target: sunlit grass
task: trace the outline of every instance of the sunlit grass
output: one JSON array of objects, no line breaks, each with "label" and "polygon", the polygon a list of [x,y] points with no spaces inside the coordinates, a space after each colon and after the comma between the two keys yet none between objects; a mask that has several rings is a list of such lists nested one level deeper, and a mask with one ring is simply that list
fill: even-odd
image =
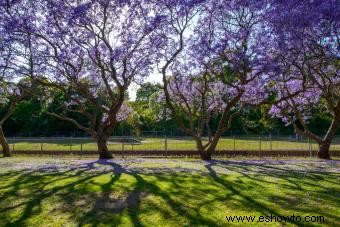
[{"label": "sunlit grass", "polygon": [[[270,164],[266,165],[232,162],[178,162],[177,167],[187,168],[189,172],[183,172],[173,171],[176,163],[171,161],[159,163],[151,160],[135,161],[132,168],[137,171],[129,171],[120,163],[95,163],[96,168],[106,165],[112,165],[112,172],[91,171],[85,168],[72,170],[68,168],[60,170],[42,171],[38,168],[53,160],[27,159],[31,165],[36,162],[38,167],[24,170],[15,168],[16,164],[23,164],[26,159],[0,159],[0,226],[228,226],[225,215],[277,215],[324,216],[325,222],[322,226],[339,226],[340,214],[340,183],[339,174],[334,172],[334,168],[339,168],[339,164],[327,165],[324,171],[318,171],[319,163],[310,164],[303,161],[297,161],[294,165]],[[74,167],[71,161],[65,160],[62,164]],[[265,223],[269,226],[282,226],[282,223]],[[297,226],[297,223],[283,223],[286,226]],[[263,223],[252,223],[256,226],[263,226]],[[157,168],[169,168],[158,172]],[[249,223],[240,223],[241,227]]]},{"label": "sunlit grass", "polygon": [[[231,138],[223,138],[218,142],[217,150],[222,150],[241,151],[245,150],[256,151],[295,150],[302,150],[307,151],[311,148],[314,151],[318,149],[317,144],[309,142],[306,140],[293,140],[283,139],[279,140],[275,139],[270,140],[267,138],[257,138],[253,137],[251,138],[237,139]],[[12,149],[18,151],[30,150],[37,151],[41,150],[48,151],[95,151],[97,147],[94,141],[89,138],[66,138],[56,139],[38,138],[36,139],[9,139],[9,142]],[[145,138],[136,142],[124,143],[117,141],[112,141],[108,143],[108,146],[111,151],[120,150],[165,150],[165,146],[169,151],[174,150],[196,150],[196,144],[191,138],[183,138],[179,139],[173,138],[168,138],[166,141],[165,138]],[[340,144],[339,140],[334,140],[330,150],[340,150]]]}]

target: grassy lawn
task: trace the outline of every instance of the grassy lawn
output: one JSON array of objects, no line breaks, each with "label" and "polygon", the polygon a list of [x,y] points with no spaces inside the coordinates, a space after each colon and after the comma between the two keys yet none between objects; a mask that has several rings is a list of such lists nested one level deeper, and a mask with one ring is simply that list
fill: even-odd
[{"label": "grassy lawn", "polygon": [[[92,139],[67,138],[63,139],[42,139],[38,138],[36,139],[9,139],[12,148],[17,151],[28,150],[41,150],[50,151],[89,150],[94,151],[97,149],[96,145]],[[259,138],[252,137],[254,138],[237,139],[227,138],[222,138],[217,146],[217,150],[234,150],[238,151],[247,150],[260,150],[264,151],[277,150],[309,150],[309,145],[308,141],[297,141],[285,139],[286,140],[277,140],[273,139],[272,141],[262,139],[260,143]],[[124,149],[127,150],[165,150],[165,138],[145,138],[139,143],[122,143],[117,141],[109,142],[108,146],[111,151]],[[167,147],[169,151],[174,150],[196,150],[196,145],[194,141],[188,138],[178,139],[169,138],[171,139],[167,139]],[[333,143],[330,150],[340,150],[340,140],[337,138]],[[317,150],[317,144],[311,144],[313,150]]]},{"label": "grassy lawn", "polygon": [[[191,159],[145,159],[139,158],[121,159],[105,162],[99,162],[95,160],[85,160],[17,157],[12,159],[0,158],[0,226],[228,226],[233,224],[227,222],[226,215],[285,216],[323,216],[325,221],[324,226],[340,226],[340,161],[319,161],[314,159],[280,160],[224,160],[207,162]],[[255,221],[254,226],[307,226],[322,225],[319,223],[259,223]],[[238,223],[242,226],[246,226],[250,223]]]}]

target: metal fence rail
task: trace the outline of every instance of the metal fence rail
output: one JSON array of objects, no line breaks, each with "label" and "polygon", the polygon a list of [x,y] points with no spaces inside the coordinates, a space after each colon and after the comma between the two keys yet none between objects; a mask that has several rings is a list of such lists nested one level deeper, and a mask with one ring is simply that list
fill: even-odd
[{"label": "metal fence rail", "polygon": [[[275,155],[294,154],[306,156],[315,156],[318,146],[315,142],[306,138],[287,136],[274,137],[270,135],[266,136],[238,136],[222,137],[219,142],[216,149],[216,154],[227,155],[235,155],[239,154],[263,156],[268,155]],[[112,152],[117,154],[152,155],[161,155],[163,156],[181,154],[197,154],[195,141],[188,137],[147,136],[141,137],[125,136],[127,137],[111,137],[108,142],[108,149]],[[7,139],[14,154],[26,153],[43,154],[95,154],[97,149],[96,141],[89,137],[12,137]],[[340,137],[336,137],[333,141],[330,149],[333,155],[340,153]],[[206,142],[209,139],[205,138]]]}]

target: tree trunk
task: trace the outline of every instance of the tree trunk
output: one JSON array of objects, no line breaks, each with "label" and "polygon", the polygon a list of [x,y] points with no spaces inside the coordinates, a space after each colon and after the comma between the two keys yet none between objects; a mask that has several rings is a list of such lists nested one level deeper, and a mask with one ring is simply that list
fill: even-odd
[{"label": "tree trunk", "polygon": [[317,154],[318,158],[323,159],[329,160],[331,159],[330,157],[329,148],[330,150],[331,141],[324,141],[323,143],[319,145],[319,149]]},{"label": "tree trunk", "polygon": [[207,149],[204,148],[201,137],[194,137],[194,138],[196,142],[197,149],[199,153],[202,160],[204,160],[208,161],[212,159],[212,154],[214,150],[215,149],[209,149],[212,147],[210,147]]},{"label": "tree trunk", "polygon": [[99,159],[112,159],[113,157],[111,153],[109,151],[107,145],[107,138],[103,136],[97,136],[96,140],[97,142],[99,157]]},{"label": "tree trunk", "polygon": [[329,153],[330,146],[335,135],[340,126],[340,115],[338,112],[337,114],[334,118],[328,131],[322,142],[319,145],[319,150],[317,154],[320,159],[331,159],[330,156],[330,151]]},{"label": "tree trunk", "polygon": [[211,153],[210,153],[206,150],[204,149],[201,137],[194,137],[194,138],[196,142],[196,146],[202,160],[211,160]]},{"label": "tree trunk", "polygon": [[210,152],[204,151],[200,151],[200,156],[202,160],[208,161],[212,159],[212,154]]},{"label": "tree trunk", "polygon": [[11,157],[11,153],[10,148],[8,144],[4,134],[1,125],[0,128],[0,143],[2,147],[2,152],[4,157]]},{"label": "tree trunk", "polygon": [[213,140],[207,150],[207,153],[211,154],[209,155],[211,156],[215,151],[219,141],[222,134],[221,130],[220,132],[216,132],[215,137],[214,135]]}]

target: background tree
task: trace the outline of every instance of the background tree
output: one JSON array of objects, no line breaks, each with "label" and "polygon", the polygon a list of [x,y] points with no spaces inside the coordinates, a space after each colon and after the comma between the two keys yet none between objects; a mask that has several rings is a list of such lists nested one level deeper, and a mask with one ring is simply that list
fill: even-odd
[{"label": "background tree", "polygon": [[148,82],[141,84],[136,93],[136,100],[132,103],[133,109],[134,109],[136,113],[136,118],[138,114],[138,133],[139,135],[141,131],[156,131],[160,129],[156,127],[158,123],[157,120],[157,113],[155,113],[151,107],[150,101],[151,102],[153,102],[152,98],[154,94],[158,93],[161,88],[161,84],[155,84]]},{"label": "background tree", "polygon": [[147,83],[143,83],[139,86],[141,87],[137,89],[136,96],[136,102],[140,102],[147,103],[150,101],[150,97],[155,93],[159,91],[161,89],[161,85],[159,84],[153,84],[149,82],[145,82]]}]

